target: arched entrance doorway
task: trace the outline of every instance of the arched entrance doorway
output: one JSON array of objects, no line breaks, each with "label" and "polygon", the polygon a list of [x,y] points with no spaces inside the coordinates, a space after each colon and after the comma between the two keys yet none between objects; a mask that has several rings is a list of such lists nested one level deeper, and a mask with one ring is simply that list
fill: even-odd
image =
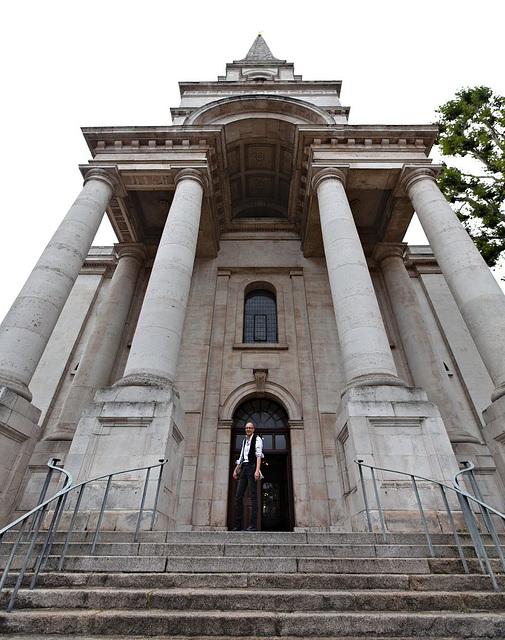
[{"label": "arched entrance doorway", "polygon": [[[267,398],[255,398],[242,403],[235,412],[231,437],[231,468],[239,456],[245,431],[245,424],[249,421],[254,422],[256,434],[262,437],[264,457],[262,468],[264,479],[259,481],[258,492],[258,530],[269,531],[288,531],[293,529],[294,521],[290,444],[287,412],[280,404]],[[230,486],[228,504],[228,527],[233,528],[235,521],[235,494],[237,483],[232,479]],[[244,499],[244,522],[248,522],[251,505],[246,491]]]}]

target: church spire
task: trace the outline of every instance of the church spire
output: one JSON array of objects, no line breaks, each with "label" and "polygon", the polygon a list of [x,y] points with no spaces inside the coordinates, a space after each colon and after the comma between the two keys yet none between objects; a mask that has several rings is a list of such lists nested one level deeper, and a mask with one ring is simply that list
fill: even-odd
[{"label": "church spire", "polygon": [[246,56],[243,60],[252,61],[279,61],[279,59],[275,58],[269,48],[266,42],[259,32],[256,38],[249,50]]}]

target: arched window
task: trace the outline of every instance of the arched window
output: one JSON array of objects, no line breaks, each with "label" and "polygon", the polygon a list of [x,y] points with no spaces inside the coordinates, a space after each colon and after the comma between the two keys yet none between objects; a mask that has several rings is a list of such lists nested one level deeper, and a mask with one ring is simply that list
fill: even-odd
[{"label": "arched window", "polygon": [[243,343],[277,343],[277,309],[275,296],[271,291],[264,289],[254,289],[245,296],[244,307],[244,322]]}]

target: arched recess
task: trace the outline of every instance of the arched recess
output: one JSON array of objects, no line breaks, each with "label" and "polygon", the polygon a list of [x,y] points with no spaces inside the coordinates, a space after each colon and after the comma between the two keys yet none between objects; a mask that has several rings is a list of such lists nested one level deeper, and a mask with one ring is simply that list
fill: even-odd
[{"label": "arched recess", "polygon": [[[264,388],[264,396],[276,401],[280,403],[285,409],[288,415],[288,421],[299,421],[303,420],[300,406],[294,397],[287,389],[276,383],[266,380]],[[251,381],[243,384],[230,393],[221,407],[220,414],[220,420],[225,421],[233,420],[234,415],[238,406],[244,402],[252,398],[258,397],[258,389],[255,381]]]},{"label": "arched recess", "polygon": [[236,96],[224,98],[207,104],[196,110],[185,120],[184,125],[194,125],[199,126],[211,124],[226,124],[234,120],[255,117],[271,116],[277,113],[281,119],[297,124],[328,125],[336,124],[330,114],[310,103],[294,98],[269,95],[253,94],[255,95]]}]

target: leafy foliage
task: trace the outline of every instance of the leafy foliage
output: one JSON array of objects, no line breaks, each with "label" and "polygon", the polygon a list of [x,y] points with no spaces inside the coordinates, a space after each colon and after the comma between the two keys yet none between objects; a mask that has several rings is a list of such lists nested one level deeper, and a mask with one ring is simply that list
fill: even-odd
[{"label": "leafy foliage", "polygon": [[505,97],[493,94],[489,87],[479,86],[458,91],[454,99],[444,104],[437,110],[439,131],[437,142],[442,155],[473,159],[470,171],[444,164],[438,180],[439,187],[450,202],[489,266],[494,266],[505,249]]}]

